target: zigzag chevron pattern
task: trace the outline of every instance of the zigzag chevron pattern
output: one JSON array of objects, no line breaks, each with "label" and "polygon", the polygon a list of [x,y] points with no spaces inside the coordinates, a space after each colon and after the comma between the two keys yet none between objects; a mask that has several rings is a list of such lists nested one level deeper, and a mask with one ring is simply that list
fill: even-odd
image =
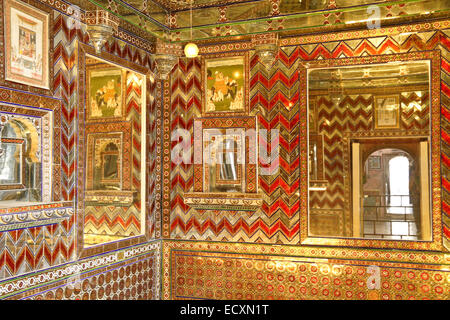
[{"label": "zigzag chevron pattern", "polygon": [[[429,128],[429,120],[430,108],[429,93],[425,91],[421,92],[413,92],[404,93],[400,96],[400,100],[402,111],[401,118],[400,120],[402,128],[407,129],[417,129],[421,130]],[[417,109],[414,103],[417,103],[422,109]],[[419,97],[418,93],[421,95]]]},{"label": "zigzag chevron pattern", "polygon": [[[179,59],[178,65],[172,70],[171,81],[171,120],[170,129],[172,132],[177,129],[188,130],[193,137],[193,125],[194,117],[199,117],[201,114],[201,64],[200,59]],[[170,187],[171,191],[171,228],[170,228],[172,235],[176,234],[178,230],[186,229],[184,221],[188,220],[191,214],[190,208],[184,204],[182,197],[183,193],[189,191],[193,186],[193,165],[184,163],[177,166],[173,163],[171,163]],[[171,147],[180,142],[172,141]],[[191,163],[193,160],[193,155],[191,155]],[[193,140],[189,141],[193,146]]]},{"label": "zigzag chevron pattern", "polygon": [[132,122],[132,182],[133,190],[140,190],[141,162],[141,134],[142,130],[141,125],[141,101],[142,91],[141,87],[137,84],[133,76],[129,72],[128,74],[126,94],[126,109],[127,119]]},{"label": "zigzag chevron pattern", "polygon": [[85,226],[84,233],[102,234],[126,236],[132,236],[140,234],[140,213],[136,206],[125,207],[109,206],[100,206],[96,207],[90,206],[85,208]]},{"label": "zigzag chevron pattern", "polygon": [[61,117],[61,167],[62,171],[61,196],[62,200],[73,200],[75,196],[75,178],[76,158],[74,146],[76,142],[76,133],[75,122],[77,115],[77,88],[78,74],[76,60],[76,40],[83,41],[84,38],[81,30],[73,29],[68,29],[65,17],[59,13],[55,11],[54,36],[54,52],[53,56],[54,66],[54,73],[53,88],[55,96],[62,98],[63,102]]},{"label": "zigzag chevron pattern", "polygon": [[[200,215],[183,203],[182,192],[190,190],[193,182],[193,173],[192,166],[184,164],[173,168],[171,175],[171,234],[173,238],[192,238],[190,239],[272,242],[291,242],[298,230],[298,218],[294,215],[298,208],[298,200],[289,198],[295,194],[297,181],[290,183],[289,175],[292,171],[298,173],[298,168],[290,165],[289,152],[282,151],[278,174],[261,177],[259,186],[269,195],[279,195],[283,193],[283,197],[264,197],[273,201],[264,202],[263,208],[251,216],[245,212],[231,212],[225,211],[213,212],[207,211]],[[257,110],[263,111],[264,115],[259,117],[260,127],[267,130],[274,129],[280,130],[280,144],[291,146],[294,151],[298,142],[291,139],[289,134],[294,125],[289,124],[299,115],[294,113],[279,114],[280,104],[291,97],[286,97],[287,90],[285,82],[287,78],[295,80],[297,76],[295,67],[283,69],[271,75],[268,81],[260,80],[267,78],[265,69],[258,61],[255,55],[249,60],[252,67],[250,81],[250,108],[255,114]],[[172,73],[171,90],[172,111],[171,124],[171,130],[182,128],[192,132],[193,115],[200,116],[201,104],[201,92],[200,82],[198,78],[201,67],[198,60],[180,60],[179,64]],[[269,90],[263,85],[264,81],[271,84]],[[285,76],[286,72],[293,72],[294,76]],[[282,123],[287,129],[283,131],[279,128]],[[271,155],[270,147],[266,154]],[[269,136],[269,146],[272,140]],[[172,146],[177,142],[172,142]]]},{"label": "zigzag chevron pattern", "polygon": [[[340,41],[284,47],[279,52],[275,67],[268,71],[260,64],[256,56],[250,56],[250,114],[258,114],[259,129],[278,129],[280,134],[280,155],[278,171],[272,171],[268,176],[259,176],[259,188],[265,194],[263,207],[253,215],[242,212],[212,212],[196,213],[183,203],[182,192],[189,190],[192,185],[192,167],[188,165],[172,166],[170,191],[171,197],[170,229],[172,238],[261,242],[297,243],[299,226],[299,198],[297,194],[299,183],[299,156],[298,152],[299,138],[299,76],[297,71],[301,60],[310,60],[388,54],[421,50],[432,50],[438,48],[442,50],[443,79],[448,79],[449,69],[449,53],[450,43],[446,34],[440,31],[402,35]],[[321,112],[328,113],[333,119],[329,125],[322,124],[320,128],[325,136],[325,143],[334,146],[327,151],[325,162],[326,164],[325,175],[332,183],[329,194],[325,196],[314,196],[311,200],[314,205],[325,207],[343,207],[342,196],[344,192],[341,175],[343,167],[342,152],[336,144],[344,130],[368,129],[372,127],[372,98],[365,96],[351,96],[344,99],[342,106],[335,111],[331,110],[329,102],[323,101]],[[180,59],[180,65],[173,70],[171,82],[171,130],[178,128],[192,128],[192,114],[200,115],[201,96],[197,74],[188,75],[193,66],[200,71],[199,61],[189,62]],[[403,128],[427,128],[429,121],[426,116],[429,105],[421,110],[419,116],[420,120],[416,119],[417,111],[413,112],[409,106],[410,102],[428,99],[425,94],[419,97],[416,93],[401,96],[402,106],[401,124]],[[447,125],[450,120],[450,113],[448,104],[450,91],[446,81],[442,82],[443,106],[446,116],[443,120]],[[450,236],[449,222],[450,206],[444,195],[443,203],[447,224],[443,226],[448,246]],[[443,135],[446,142],[444,160],[446,171],[450,163],[450,135]],[[446,196],[450,190],[450,183],[443,178],[444,192]],[[259,165],[263,169],[268,156],[263,156]],[[266,151],[270,155],[270,145]],[[267,142],[271,142],[270,136]]]}]

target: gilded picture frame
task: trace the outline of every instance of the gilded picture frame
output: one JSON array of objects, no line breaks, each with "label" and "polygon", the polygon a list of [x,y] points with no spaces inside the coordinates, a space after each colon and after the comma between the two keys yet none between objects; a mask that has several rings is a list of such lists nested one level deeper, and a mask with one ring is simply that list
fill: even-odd
[{"label": "gilded picture frame", "polygon": [[126,70],[122,68],[112,66],[102,62],[100,59],[99,64],[91,67],[92,66],[86,68],[86,110],[86,121],[124,120],[126,116],[125,107],[125,98],[124,94],[126,91]]},{"label": "gilded picture frame", "polygon": [[50,89],[49,85],[49,55],[50,49],[49,32],[50,14],[23,2],[14,0],[5,0],[4,4],[5,14],[4,37],[5,35],[5,79],[10,81],[45,89]]},{"label": "gilded picture frame", "polygon": [[399,95],[374,95],[374,107],[375,129],[396,129],[400,127],[400,110]]},{"label": "gilded picture frame", "polygon": [[248,82],[249,78],[248,71],[248,54],[228,54],[224,55],[215,55],[207,58],[203,58],[202,69],[202,85],[203,89],[202,106],[202,115],[218,115],[222,114],[231,115],[240,115],[248,113],[249,98],[248,87]]}]

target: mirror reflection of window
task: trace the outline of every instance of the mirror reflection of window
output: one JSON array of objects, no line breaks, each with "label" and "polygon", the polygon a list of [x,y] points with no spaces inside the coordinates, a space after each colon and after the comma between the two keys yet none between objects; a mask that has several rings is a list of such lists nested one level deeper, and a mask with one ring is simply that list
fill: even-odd
[{"label": "mirror reflection of window", "polygon": [[365,162],[364,167],[363,181],[362,204],[363,237],[368,238],[401,239],[415,240],[420,239],[420,198],[415,196],[421,192],[419,187],[420,181],[418,166],[418,161],[415,156],[405,151],[394,148],[383,148],[372,153]]},{"label": "mirror reflection of window", "polygon": [[40,202],[42,198],[41,189],[41,159],[38,153],[41,137],[36,126],[40,125],[40,120],[32,120],[26,116],[16,115],[8,120],[0,129],[0,201],[8,201],[8,205],[13,205],[16,201],[27,202]]},{"label": "mirror reflection of window", "polygon": [[389,160],[389,202],[388,213],[395,214],[405,214],[412,213],[410,206],[410,195],[409,184],[410,176],[409,178],[410,171],[409,173],[410,162],[406,156],[397,156]]}]

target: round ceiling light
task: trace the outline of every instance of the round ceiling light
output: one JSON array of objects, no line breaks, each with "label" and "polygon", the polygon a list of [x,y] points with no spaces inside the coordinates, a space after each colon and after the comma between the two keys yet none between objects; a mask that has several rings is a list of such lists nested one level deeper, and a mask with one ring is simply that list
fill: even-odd
[{"label": "round ceiling light", "polygon": [[187,43],[184,49],[185,56],[189,58],[194,58],[198,56],[199,49],[197,45],[194,43]]}]

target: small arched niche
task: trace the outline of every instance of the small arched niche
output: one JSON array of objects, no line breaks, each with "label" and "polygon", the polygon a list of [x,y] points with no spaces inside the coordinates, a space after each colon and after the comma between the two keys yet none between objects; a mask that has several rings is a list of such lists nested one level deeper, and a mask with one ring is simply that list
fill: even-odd
[{"label": "small arched niche", "polygon": [[363,227],[362,234],[364,238],[377,238],[406,240],[416,240],[421,239],[421,212],[419,161],[416,155],[395,147],[381,147],[368,155],[364,162],[362,180],[362,217]]}]

